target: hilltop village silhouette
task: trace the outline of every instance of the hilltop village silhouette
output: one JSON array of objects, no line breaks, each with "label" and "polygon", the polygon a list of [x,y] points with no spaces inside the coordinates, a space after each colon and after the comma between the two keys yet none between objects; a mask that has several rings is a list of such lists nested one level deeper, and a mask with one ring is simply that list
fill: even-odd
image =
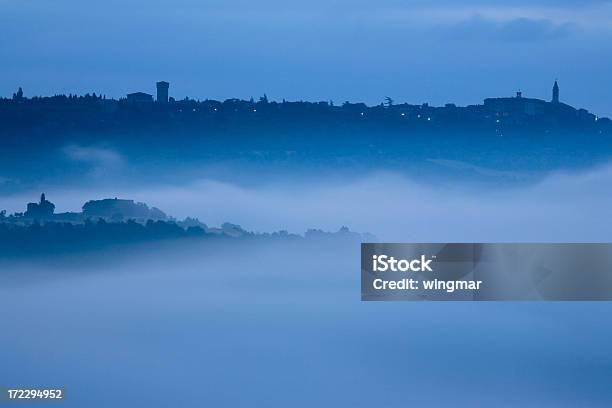
[{"label": "hilltop village silhouette", "polygon": [[238,123],[252,127],[273,124],[310,122],[315,123],[356,124],[363,123],[420,129],[461,128],[471,128],[501,134],[514,128],[548,132],[558,130],[580,129],[589,132],[609,132],[612,128],[611,119],[598,117],[584,109],[574,107],[561,101],[559,85],[554,81],[550,101],[525,97],[520,90],[512,97],[486,98],[482,104],[463,106],[448,103],[444,106],[431,106],[426,103],[418,105],[405,103],[397,104],[388,96],[381,105],[369,106],[363,103],[346,102],[337,106],[332,101],[314,102],[269,101],[265,94],[258,100],[228,99],[224,101],[184,99],[177,100],[169,96],[170,83],[160,80],[156,85],[156,96],[143,92],[128,93],[125,98],[114,99],[93,93],[80,96],[70,94],[45,97],[26,97],[21,88],[9,98],[0,99],[0,129],[24,129],[41,127],[53,130],[82,128],[103,130],[132,125],[162,124],[184,126],[192,125],[205,128],[223,123]]},{"label": "hilltop village silhouette", "polygon": [[167,215],[157,208],[128,199],[111,198],[87,201],[82,207],[82,212],[71,212],[55,213],[55,205],[42,193],[38,202],[28,202],[26,212],[6,215],[6,211],[0,211],[0,255],[14,256],[71,252],[77,250],[100,249],[112,245],[183,239],[247,240],[341,240],[354,242],[371,241],[377,239],[369,234],[362,234],[350,231],[347,227],[342,227],[336,232],[327,232],[317,229],[309,229],[302,235],[280,231],[268,233],[250,232],[238,225],[226,222],[219,227],[210,227],[195,218],[188,217],[181,221]]}]

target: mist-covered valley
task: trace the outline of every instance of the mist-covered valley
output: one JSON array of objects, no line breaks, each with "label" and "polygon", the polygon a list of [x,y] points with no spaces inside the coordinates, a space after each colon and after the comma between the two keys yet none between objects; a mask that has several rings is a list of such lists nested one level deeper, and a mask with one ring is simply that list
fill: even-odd
[{"label": "mist-covered valley", "polygon": [[[65,387],[65,406],[76,407],[199,405],[234,406],[370,406],[374,404],[395,407],[411,404],[471,406],[483,403],[498,406],[571,407],[580,402],[592,407],[605,407],[609,401],[610,327],[604,323],[609,312],[607,303],[447,303],[359,302],[359,245],[355,242],[300,243],[284,241],[273,243],[204,243],[148,244],[131,248],[129,252],[121,247],[93,253],[18,260],[0,260],[0,305],[4,329],[0,341],[0,382],[9,386]],[[510,386],[517,391],[514,396],[499,398]],[[529,405],[520,396],[529,393]]]},{"label": "mist-covered valley", "polygon": [[[414,405],[572,407],[578,404],[606,408],[612,396],[609,388],[611,328],[605,324],[609,309],[608,303],[443,303],[361,302],[359,283],[360,239],[170,240],[124,244],[32,256],[0,258],[0,308],[6,330],[0,338],[0,383],[15,386],[30,385],[66,388],[66,406],[309,406],[398,406]],[[513,165],[441,155],[411,160],[398,154],[387,163],[383,154],[366,165],[356,160],[292,160],[292,153],[283,153],[283,161],[270,160],[266,154],[204,160],[142,157],[107,144],[86,145],[68,144],[39,157],[41,161],[15,160],[4,167],[0,211],[21,212],[44,191],[58,212],[79,211],[87,200],[119,197],[149,204],[178,219],[192,216],[213,227],[229,221],[253,232],[288,231],[299,235],[312,228],[335,232],[343,226],[385,242],[609,242],[612,228],[611,205],[612,166],[603,158],[579,165],[522,166],[519,154]],[[508,388],[519,390],[513,397]]]},{"label": "mist-covered valley", "polygon": [[[607,187],[612,181],[612,166],[606,162],[582,168],[560,168],[536,172],[519,166],[512,170],[486,167],[459,160],[431,159],[413,169],[399,169],[381,163],[375,168],[354,168],[349,165],[321,166],[311,163],[308,172],[271,165],[266,170],[241,161],[190,164],[188,170],[178,158],[175,166],[146,164],[147,177],[140,176],[144,169],[140,161],[112,149],[85,147],[70,145],[55,153],[58,167],[73,174],[65,178],[59,173],[50,172],[35,183],[24,183],[4,177],[0,209],[11,213],[24,211],[26,203],[35,201],[42,191],[56,206],[56,212],[78,211],[87,200],[116,197],[131,199],[157,207],[176,218],[194,217],[212,227],[227,222],[238,224],[250,231],[269,232],[284,230],[300,234],[313,227],[333,232],[345,225],[354,231],[371,233],[385,241],[465,241],[469,242],[512,241],[608,241],[612,218],[608,215],[612,194]],[[27,173],[29,164],[25,161],[21,167]]]}]

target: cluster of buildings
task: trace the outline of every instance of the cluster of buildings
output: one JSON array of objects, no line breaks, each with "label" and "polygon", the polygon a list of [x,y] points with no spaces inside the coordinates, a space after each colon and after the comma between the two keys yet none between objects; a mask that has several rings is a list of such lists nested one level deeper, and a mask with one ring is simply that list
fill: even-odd
[{"label": "cluster of buildings", "polygon": [[35,220],[73,222],[82,221],[86,219],[103,219],[111,221],[120,221],[125,219],[146,220],[165,220],[169,218],[164,213],[156,207],[149,208],[146,204],[135,202],[133,200],[113,198],[115,199],[90,200],[83,205],[81,213],[67,212],[69,213],[55,213],[55,205],[47,199],[44,193],[42,193],[39,202],[34,202],[28,203],[26,211],[22,214],[16,214],[20,220],[26,219]]},{"label": "cluster of buildings", "polygon": [[[9,124],[16,117],[15,112],[29,114],[34,118],[58,116],[66,123],[66,116],[92,123],[113,123],[119,121],[137,121],[140,117],[201,118],[232,117],[233,123],[242,124],[240,117],[256,117],[260,120],[286,120],[292,123],[295,118],[322,123],[326,120],[354,121],[359,120],[384,121],[391,123],[411,123],[426,126],[478,126],[482,124],[498,126],[527,126],[535,128],[539,125],[542,129],[593,126],[612,130],[612,121],[606,118],[599,118],[585,109],[577,109],[561,101],[559,83],[554,81],[551,98],[547,100],[525,97],[520,90],[512,97],[486,98],[482,104],[463,106],[448,104],[441,106],[431,106],[427,104],[394,104],[391,98],[387,98],[387,104],[368,106],[363,103],[345,103],[335,106],[333,102],[307,102],[269,101],[265,95],[257,101],[251,100],[228,99],[224,101],[207,100],[199,101],[187,98],[178,101],[169,96],[170,82],[160,80],[156,85],[156,96],[143,92],[130,93],[124,98],[118,100],[87,94],[83,96],[69,95],[59,95],[48,97],[25,98],[20,87],[11,100],[0,100],[0,123],[4,116]],[[122,111],[128,113],[117,118],[103,117]],[[97,113],[90,112],[89,107],[94,104],[99,107]],[[66,106],[63,110],[58,106]]]},{"label": "cluster of buildings", "polygon": [[[156,83],[157,93],[155,101],[162,104],[168,103],[171,99],[169,97],[169,83],[165,81],[160,81]],[[127,94],[127,101],[131,103],[149,103],[153,102],[153,95],[147,93],[141,92],[136,92]]]},{"label": "cluster of buildings", "polygon": [[514,117],[524,115],[529,117],[540,116],[549,114],[554,115],[562,114],[576,116],[580,119],[587,120],[597,120],[596,116],[590,113],[585,109],[576,109],[560,101],[560,89],[557,81],[555,81],[552,90],[552,96],[550,101],[533,98],[527,98],[523,96],[521,91],[517,92],[515,97],[490,98],[484,99],[484,106],[487,110],[497,113],[501,118],[508,117]]},{"label": "cluster of buildings", "polygon": [[[521,91],[518,91],[514,97],[508,97],[488,98],[484,100],[484,108],[488,111],[494,113],[502,118],[516,116],[535,116],[558,113],[572,114],[573,117],[577,115],[582,119],[588,119],[595,120],[596,116],[583,109],[576,109],[560,101],[560,89],[557,81],[555,80],[552,90],[552,96],[550,102],[540,99],[524,97]],[[153,95],[143,92],[127,93],[127,102],[134,104],[145,104],[155,102],[159,104],[166,104],[170,102],[175,102],[174,98],[169,97],[169,83],[165,81],[160,81],[156,83],[157,94],[155,100]],[[457,107],[453,104],[447,104],[446,106],[438,109],[456,109]],[[419,108],[428,108],[429,104],[425,104]],[[402,105],[396,105],[397,110]],[[405,104],[402,106],[411,106]]]}]

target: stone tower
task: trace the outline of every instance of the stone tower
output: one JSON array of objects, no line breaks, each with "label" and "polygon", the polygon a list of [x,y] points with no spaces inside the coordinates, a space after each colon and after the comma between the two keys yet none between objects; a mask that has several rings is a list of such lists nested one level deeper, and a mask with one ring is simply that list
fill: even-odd
[{"label": "stone tower", "polygon": [[168,97],[169,83],[165,81],[161,81],[156,83],[157,89],[157,103],[168,103],[169,98]]}]

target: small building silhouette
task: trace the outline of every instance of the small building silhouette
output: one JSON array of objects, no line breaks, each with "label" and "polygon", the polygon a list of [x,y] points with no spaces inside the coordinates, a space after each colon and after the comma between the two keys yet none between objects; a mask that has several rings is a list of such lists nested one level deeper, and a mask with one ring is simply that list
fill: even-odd
[{"label": "small building silhouette", "polygon": [[557,81],[558,80],[555,80],[552,91],[552,103],[558,104],[559,102],[559,87]]},{"label": "small building silhouette", "polygon": [[142,92],[137,92],[133,93],[127,94],[127,100],[128,102],[133,104],[144,103],[152,103],[153,101],[153,95]]},{"label": "small building silhouette", "polygon": [[39,203],[28,203],[26,212],[24,214],[25,217],[36,218],[43,218],[52,217],[55,209],[55,205],[46,199],[45,194],[42,192]]},{"label": "small building silhouette", "polygon": [[166,214],[154,207],[150,209],[145,203],[137,203],[132,200],[116,198],[112,199],[92,200],[85,203],[82,208],[84,217],[89,218],[104,218],[113,220],[130,219],[144,219],[163,220],[167,218]]},{"label": "small building silhouette", "polygon": [[14,95],[12,96],[13,100],[17,101],[21,101],[23,98],[23,92],[22,87],[19,87],[17,92],[12,94]]}]

